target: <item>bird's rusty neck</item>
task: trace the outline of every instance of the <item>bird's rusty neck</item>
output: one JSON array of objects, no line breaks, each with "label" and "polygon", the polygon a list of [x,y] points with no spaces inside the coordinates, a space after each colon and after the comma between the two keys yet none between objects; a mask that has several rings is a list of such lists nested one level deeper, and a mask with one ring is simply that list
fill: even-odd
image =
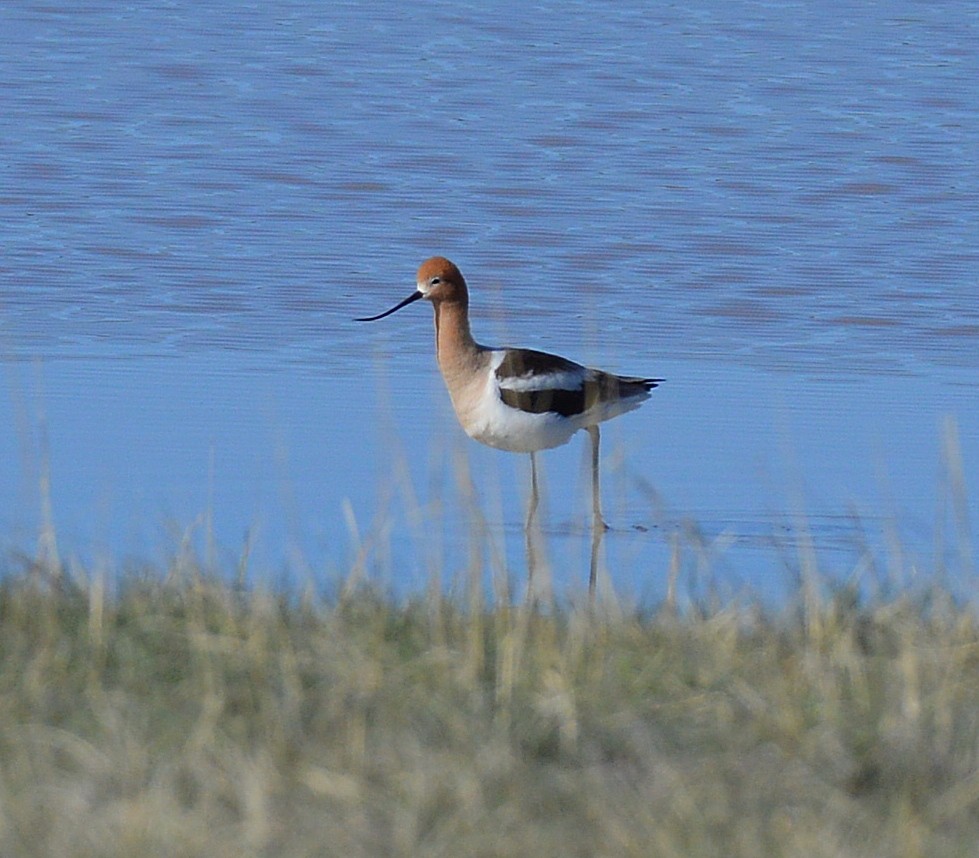
[{"label": "bird's rusty neck", "polygon": [[468,316],[468,299],[436,301],[434,308],[437,359],[441,370],[447,382],[454,376],[461,372],[473,371],[480,361],[480,354],[483,350],[474,340],[471,333]]}]

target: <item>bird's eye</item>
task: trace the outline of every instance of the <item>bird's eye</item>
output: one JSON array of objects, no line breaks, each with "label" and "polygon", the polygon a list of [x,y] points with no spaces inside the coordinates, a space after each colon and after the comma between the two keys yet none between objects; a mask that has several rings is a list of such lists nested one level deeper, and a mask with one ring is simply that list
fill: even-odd
[{"label": "bird's eye", "polygon": [[438,276],[433,276],[430,280],[430,285],[433,286],[437,285],[441,282],[441,278]]}]

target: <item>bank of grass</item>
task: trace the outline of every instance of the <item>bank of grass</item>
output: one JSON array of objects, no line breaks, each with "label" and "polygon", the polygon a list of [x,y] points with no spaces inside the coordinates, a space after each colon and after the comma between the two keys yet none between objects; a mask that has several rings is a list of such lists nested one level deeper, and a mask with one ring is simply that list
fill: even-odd
[{"label": "bank of grass", "polygon": [[476,611],[438,593],[400,604],[362,588],[333,599],[242,590],[178,562],[173,569],[123,575],[108,594],[97,577],[48,575],[38,568],[7,572],[0,582],[0,854],[70,856],[379,856],[919,856],[975,856],[979,839],[979,635],[975,612],[939,590],[865,605],[848,593],[801,602],[774,614],[747,606],[647,614],[575,605],[544,612],[506,606]]}]

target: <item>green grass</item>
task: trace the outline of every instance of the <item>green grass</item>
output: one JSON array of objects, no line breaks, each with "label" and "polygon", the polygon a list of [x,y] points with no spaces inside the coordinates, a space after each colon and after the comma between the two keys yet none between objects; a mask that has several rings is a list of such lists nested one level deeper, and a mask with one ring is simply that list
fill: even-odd
[{"label": "green grass", "polygon": [[868,604],[845,592],[771,613],[749,606],[645,614],[570,606],[542,612],[507,606],[474,610],[438,593],[400,604],[362,588],[333,599],[242,590],[176,562],[173,569],[124,575],[107,590],[98,576],[47,577],[37,567],[0,578],[0,854],[70,856],[379,856],[975,856],[979,837],[979,631],[975,612],[939,590]]}]

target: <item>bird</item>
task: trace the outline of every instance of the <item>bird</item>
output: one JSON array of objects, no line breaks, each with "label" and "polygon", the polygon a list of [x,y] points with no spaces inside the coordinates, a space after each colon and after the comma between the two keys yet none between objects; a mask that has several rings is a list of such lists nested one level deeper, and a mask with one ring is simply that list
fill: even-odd
[{"label": "bird", "polygon": [[460,269],[446,257],[434,256],[422,263],[417,272],[415,292],[385,312],[354,320],[367,323],[382,319],[417,301],[426,300],[433,304],[437,361],[459,423],[469,437],[499,450],[531,454],[531,493],[527,515],[528,553],[533,549],[529,534],[539,501],[536,453],[567,443],[576,432],[586,430],[591,441],[593,535],[589,593],[594,594],[597,575],[598,547],[606,527],[601,511],[599,463],[600,424],[639,407],[664,380],[660,378],[621,376],[582,365],[563,357],[528,348],[482,346],[472,336],[469,318],[469,289]]}]

